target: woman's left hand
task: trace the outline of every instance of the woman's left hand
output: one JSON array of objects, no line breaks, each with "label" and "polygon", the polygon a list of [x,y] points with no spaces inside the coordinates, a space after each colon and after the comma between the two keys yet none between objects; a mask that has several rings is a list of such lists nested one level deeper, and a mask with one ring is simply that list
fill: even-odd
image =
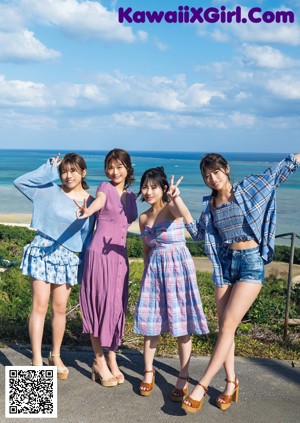
[{"label": "woman's left hand", "polygon": [[51,157],[50,159],[50,163],[57,167],[58,167],[62,160],[58,160],[60,159],[60,153],[58,153],[56,157]]}]

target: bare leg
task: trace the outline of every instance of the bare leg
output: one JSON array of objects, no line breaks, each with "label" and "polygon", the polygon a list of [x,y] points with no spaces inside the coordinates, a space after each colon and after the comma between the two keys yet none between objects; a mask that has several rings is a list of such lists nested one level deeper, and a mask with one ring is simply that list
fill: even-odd
[{"label": "bare leg", "polygon": [[[178,351],[180,364],[180,368],[179,375],[184,378],[188,378],[189,374],[189,367],[192,345],[190,335],[186,335],[184,336],[178,337],[177,342],[178,340]],[[176,383],[176,388],[181,389],[182,389],[186,386],[187,380],[182,379],[178,379]]]},{"label": "bare leg", "polygon": [[59,356],[62,342],[65,331],[66,323],[66,312],[67,302],[71,291],[71,287],[67,284],[54,284],[51,285],[52,301],[52,352],[54,365],[60,368],[64,368],[64,364]]},{"label": "bare leg", "polygon": [[42,340],[44,328],[45,317],[47,312],[48,304],[50,296],[50,284],[46,282],[34,279],[31,280],[32,286],[32,308],[29,319],[29,334],[31,342],[32,354],[32,363],[36,365],[42,365],[42,353],[41,355]]},{"label": "bare leg", "polygon": [[98,374],[106,381],[116,381],[116,379],[108,368],[103,349],[98,338],[90,334],[90,337],[93,349],[95,355],[95,359],[94,366]]},{"label": "bare leg", "polygon": [[[219,328],[222,326],[223,316],[224,313],[231,294],[232,287],[226,284],[223,288],[215,287],[215,300],[217,308],[218,315],[219,321]],[[235,368],[234,361],[235,345],[234,340],[232,346],[225,360],[224,365],[227,380],[234,381],[235,379]],[[223,392],[224,395],[231,395],[234,389],[234,384],[227,384],[225,389]]]},{"label": "bare leg", "polygon": [[[145,371],[149,371],[153,370],[153,362],[158,342],[159,338],[159,336],[145,336],[144,339],[144,359]],[[153,373],[145,373],[144,375],[143,382],[147,383],[151,383],[153,375]]]},{"label": "bare leg", "polygon": [[[260,291],[261,287],[261,284],[254,284],[242,282],[238,282],[232,289],[225,311],[224,311],[218,339],[208,366],[203,377],[201,378],[200,383],[207,387],[213,378],[224,363],[230,352],[233,347],[235,330],[243,317],[250,307]],[[204,394],[204,389],[198,384],[194,389],[190,396],[192,399],[200,401]],[[184,401],[189,404],[188,399]]]}]

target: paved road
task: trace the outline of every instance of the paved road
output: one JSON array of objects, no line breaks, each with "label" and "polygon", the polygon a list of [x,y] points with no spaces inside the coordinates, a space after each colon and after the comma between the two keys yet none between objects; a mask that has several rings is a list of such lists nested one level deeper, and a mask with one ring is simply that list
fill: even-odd
[{"label": "paved road", "polygon": [[[214,406],[214,401],[224,386],[224,374],[221,370],[210,386],[206,400],[200,413],[192,414],[186,414],[179,405],[169,400],[169,394],[176,379],[178,360],[174,358],[157,358],[154,365],[157,370],[156,386],[152,396],[146,398],[138,395],[138,389],[143,369],[143,360],[141,352],[124,350],[119,353],[119,360],[122,369],[126,376],[125,384],[112,388],[104,388],[98,383],[92,382],[90,378],[90,369],[93,359],[92,350],[64,350],[62,354],[65,364],[70,368],[70,375],[68,381],[58,381],[58,419],[5,419],[4,414],[4,365],[29,365],[31,353],[27,348],[0,348],[0,422],[7,423],[44,421],[63,423],[98,423],[102,422],[115,423],[185,423],[192,422],[215,423],[292,423],[299,421],[300,411],[300,370],[299,366],[292,367],[291,362],[286,361],[263,359],[237,358],[237,373],[241,382],[240,401],[224,413]],[[198,377],[208,363],[208,357],[193,357],[191,361],[190,373],[192,377]],[[44,358],[50,349],[45,348]],[[191,385],[195,384],[197,380],[191,379]]]}]

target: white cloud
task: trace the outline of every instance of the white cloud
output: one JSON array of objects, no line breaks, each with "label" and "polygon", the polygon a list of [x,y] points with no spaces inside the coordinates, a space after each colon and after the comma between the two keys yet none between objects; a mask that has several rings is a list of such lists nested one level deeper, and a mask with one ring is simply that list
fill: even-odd
[{"label": "white cloud", "polygon": [[56,26],[67,34],[84,40],[95,39],[99,39],[107,41],[120,41],[130,43],[136,41],[145,41],[147,34],[145,31],[138,31],[135,35],[131,27],[122,25],[118,21],[118,16],[116,11],[110,11],[97,1],[61,0],[44,0],[40,1],[34,0],[16,0],[27,18],[31,18],[38,21],[43,24]]},{"label": "white cloud", "polygon": [[0,4],[0,31],[4,31],[11,32],[11,31],[13,27],[15,31],[18,29],[22,28],[23,24],[23,18],[22,16],[16,8],[12,7],[12,5]]},{"label": "white cloud", "polygon": [[58,122],[54,119],[44,115],[25,114],[16,112],[12,110],[9,110],[0,112],[0,124],[2,128],[9,129],[13,129],[17,127],[22,129],[38,131],[52,130],[58,127]]},{"label": "white cloud", "polygon": [[213,97],[218,97],[224,99],[225,95],[220,91],[213,89],[208,89],[204,84],[196,83],[187,88],[186,92],[181,96],[181,98],[189,108],[198,108],[209,104]]},{"label": "white cloud", "polygon": [[171,128],[169,123],[165,116],[159,113],[153,112],[128,112],[124,113],[119,113],[113,114],[113,118],[116,123],[123,126],[136,127],[143,127],[155,129],[160,129],[167,130]]},{"label": "white cloud", "polygon": [[154,42],[157,48],[161,51],[166,51],[168,49],[168,45],[162,42],[157,38],[156,39],[155,37]]},{"label": "white cloud", "polygon": [[146,128],[164,130],[171,130],[175,128],[179,129],[186,128],[215,128],[222,129],[226,128],[225,117],[223,116],[218,118],[218,119],[205,116],[192,116],[176,114],[151,112],[134,112],[117,113],[112,116],[115,122],[123,126],[139,128]]},{"label": "white cloud", "polygon": [[88,84],[73,84],[69,83],[50,85],[41,84],[28,81],[14,80],[8,81],[2,76],[0,80],[0,88],[2,95],[0,99],[0,104],[10,104],[19,107],[47,107],[83,109],[97,110],[97,108],[121,108],[140,109],[145,111],[160,110],[176,112],[191,110],[198,110],[208,105],[212,98],[216,96],[224,98],[223,94],[215,89],[211,89],[203,84],[195,84],[189,85],[181,74],[173,78],[167,78],[163,76],[154,76],[149,78],[140,76],[128,76],[116,72],[112,74],[99,74],[95,82]]},{"label": "white cloud", "polygon": [[254,115],[249,114],[241,113],[238,111],[234,111],[233,113],[229,115],[230,120],[232,121],[235,126],[250,127],[252,127],[255,123],[256,120]]},{"label": "white cloud", "polygon": [[29,28],[31,24],[38,24],[46,26],[54,26],[63,32],[73,37],[88,40],[92,39],[112,42],[115,41],[130,43],[137,41],[144,42],[148,39],[148,34],[144,31],[138,31],[134,33],[131,27],[120,24],[117,19],[117,15],[116,11],[109,11],[97,1],[63,0],[15,0],[8,4],[0,4],[0,61],[9,61],[13,62],[28,61],[42,61],[55,59],[62,55],[58,51],[50,48],[44,45]]},{"label": "white cloud", "polygon": [[28,81],[14,80],[7,81],[1,74],[0,76],[0,90],[1,94],[0,99],[0,105],[6,105],[18,107],[33,108],[41,108],[49,106],[49,101],[47,101],[48,94],[45,85]]},{"label": "white cloud", "polygon": [[244,25],[238,24],[232,26],[233,31],[235,36],[239,37],[242,41],[254,42],[267,43],[276,43],[289,45],[294,46],[300,45],[300,26],[295,23],[284,26],[281,24],[248,24]]},{"label": "white cloud", "polygon": [[300,77],[291,75],[283,75],[276,78],[271,78],[267,83],[267,87],[272,93],[281,98],[292,100],[300,100]]},{"label": "white cloud", "polygon": [[51,60],[60,57],[60,53],[52,49],[49,49],[43,45],[40,41],[36,39],[34,34],[32,32],[25,30],[19,32],[13,33],[0,32],[0,61],[38,61]]},{"label": "white cloud", "polygon": [[[203,23],[197,26],[197,34],[201,37],[206,36],[218,42],[232,42],[239,40],[246,42],[259,43],[276,43],[294,46],[300,45],[300,26],[296,19],[295,19],[294,23],[266,23],[262,22],[258,23],[254,23],[248,22],[244,24],[235,22],[229,23],[215,23],[213,24]],[[246,17],[250,9],[246,7],[242,7],[242,16]],[[280,11],[291,10],[283,6],[282,6],[277,8],[277,10],[273,9],[273,14],[280,10]],[[234,10],[236,5],[235,6],[227,7],[227,10]],[[262,12],[266,11],[262,5],[261,5]],[[257,14],[255,17],[262,16]]]},{"label": "white cloud", "polygon": [[243,44],[242,49],[242,53],[245,59],[255,66],[276,69],[282,69],[295,67],[300,66],[300,60],[296,60],[289,57],[283,54],[278,50],[269,46],[260,46]]}]

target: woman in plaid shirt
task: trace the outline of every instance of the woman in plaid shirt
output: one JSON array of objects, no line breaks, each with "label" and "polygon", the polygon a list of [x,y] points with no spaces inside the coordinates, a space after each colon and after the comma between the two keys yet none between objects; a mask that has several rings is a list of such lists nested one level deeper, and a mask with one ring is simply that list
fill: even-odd
[{"label": "woman in plaid shirt", "polygon": [[179,196],[178,184],[172,183],[168,194],[186,221],[186,227],[194,240],[204,239],[205,245],[205,250],[208,257],[212,262],[214,270],[213,277],[215,292],[215,298],[219,321],[219,336],[209,364],[203,376],[190,395],[183,401],[182,408],[190,412],[200,411],[209,384],[223,364],[226,374],[226,386],[224,392],[217,398],[216,405],[225,412],[230,406],[232,401],[237,402],[239,391],[239,381],[235,374],[234,363],[234,335],[238,325],[260,292],[264,279],[264,265],[272,261],[274,247],[276,215],[276,188],[296,170],[300,163],[300,154],[291,155],[259,175],[251,175],[245,178],[240,183],[232,184],[230,180],[230,168],[228,163],[220,154],[208,154],[202,160],[200,164],[201,173],[205,183],[212,190],[211,195],[203,198],[203,210],[198,222],[194,221],[189,211]]}]

